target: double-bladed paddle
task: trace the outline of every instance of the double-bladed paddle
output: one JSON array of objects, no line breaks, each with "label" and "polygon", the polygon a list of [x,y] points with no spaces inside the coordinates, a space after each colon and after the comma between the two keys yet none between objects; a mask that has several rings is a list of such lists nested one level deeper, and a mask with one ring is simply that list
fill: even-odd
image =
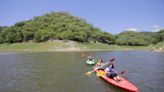
[{"label": "double-bladed paddle", "polygon": [[[97,70],[96,76],[100,77],[101,76],[105,74],[105,71],[100,71],[102,70],[98,71]],[[121,72],[118,73],[123,75],[125,72],[123,69]]]},{"label": "double-bladed paddle", "polygon": [[89,76],[91,74],[98,69],[106,65],[110,62],[112,62],[116,59],[114,58],[112,58],[112,59],[108,61],[104,64],[102,66],[98,67],[97,68],[92,70],[93,71],[89,71],[86,73],[85,74]]}]

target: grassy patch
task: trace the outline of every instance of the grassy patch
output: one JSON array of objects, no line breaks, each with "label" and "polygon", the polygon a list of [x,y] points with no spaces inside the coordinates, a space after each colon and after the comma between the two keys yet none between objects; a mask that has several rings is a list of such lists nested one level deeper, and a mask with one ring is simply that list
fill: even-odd
[{"label": "grassy patch", "polygon": [[88,43],[84,44],[80,44],[79,47],[87,48],[89,50],[132,50],[130,49],[135,50],[148,50],[150,49],[146,46],[125,46],[111,45],[99,43]]},{"label": "grassy patch", "polygon": [[160,42],[155,45],[156,50],[157,49],[162,48],[164,48],[164,41],[162,42]]},{"label": "grassy patch", "polygon": [[111,45],[99,43],[80,43],[69,41],[68,42],[62,41],[55,41],[53,42],[44,42],[40,43],[28,42],[19,43],[9,44],[1,44],[0,47],[0,51],[58,51],[62,50],[64,51],[65,49],[69,50],[69,48],[80,48],[78,49],[82,51],[91,50],[154,50],[154,48],[158,49],[159,48],[164,47],[164,42],[158,43],[158,44],[154,46],[155,45],[143,46],[125,46]]},{"label": "grassy patch", "polygon": [[22,42],[24,43],[20,43],[6,44],[1,44],[0,46],[0,50],[3,51],[32,51],[30,50],[35,51],[44,51],[49,50],[47,49],[55,45],[55,43],[48,42],[42,43],[27,42]]}]

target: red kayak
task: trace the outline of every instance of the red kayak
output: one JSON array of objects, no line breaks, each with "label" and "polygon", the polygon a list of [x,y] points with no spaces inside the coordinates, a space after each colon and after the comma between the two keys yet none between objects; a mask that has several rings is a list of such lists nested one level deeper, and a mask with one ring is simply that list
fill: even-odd
[{"label": "red kayak", "polygon": [[[100,77],[109,83],[116,86],[121,88],[127,91],[134,92],[138,92],[138,88],[131,83],[127,80],[120,76],[118,77],[120,77],[120,81],[118,82],[112,79],[107,77],[105,71],[104,72],[103,70],[104,74],[100,76]],[[96,67],[94,68],[96,73],[98,72],[97,68]]]}]

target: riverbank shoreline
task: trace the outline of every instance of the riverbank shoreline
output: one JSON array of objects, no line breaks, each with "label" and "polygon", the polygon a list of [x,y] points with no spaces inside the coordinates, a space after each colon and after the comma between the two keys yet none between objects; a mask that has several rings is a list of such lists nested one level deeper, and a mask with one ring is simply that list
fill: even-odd
[{"label": "riverbank shoreline", "polygon": [[72,41],[62,41],[56,40],[52,42],[44,42],[40,43],[28,42],[19,43],[7,44],[1,44],[0,47],[0,52],[74,52],[91,51],[107,51],[118,50],[122,51],[129,50],[142,50],[151,51],[160,52],[164,52],[164,46],[163,46],[159,48],[155,48],[157,47],[150,45],[152,46],[125,46],[111,45],[99,43],[80,43]]}]

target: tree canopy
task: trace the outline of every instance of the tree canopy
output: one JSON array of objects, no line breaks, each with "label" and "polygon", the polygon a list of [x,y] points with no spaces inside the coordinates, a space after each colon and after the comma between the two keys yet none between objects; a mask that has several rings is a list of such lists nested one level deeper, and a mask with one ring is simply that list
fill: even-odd
[{"label": "tree canopy", "polygon": [[50,39],[70,40],[81,42],[98,42],[110,44],[126,45],[137,46],[147,46],[145,45],[155,44],[159,42],[164,41],[164,29],[162,29],[158,32],[142,32],[126,31],[119,33],[121,34],[116,35],[110,34],[111,33],[101,31],[100,29],[95,27],[91,24],[87,23],[84,19],[74,16],[73,16],[66,12],[50,12],[52,13],[45,14],[41,16],[34,17],[33,19],[25,21],[21,21],[16,23],[12,26],[6,27],[0,26],[0,43],[9,43],[22,42],[29,41],[40,42],[47,41]]},{"label": "tree canopy", "polygon": [[[33,41],[38,42],[46,41],[50,39],[51,39],[72,40],[80,42],[84,42],[97,41],[106,43],[110,44],[113,43],[113,35],[105,32],[103,32],[99,29],[86,22],[85,20],[75,16],[73,16],[66,12],[54,12],[46,14],[45,14],[41,16],[34,17],[33,19],[27,21],[23,21],[15,23],[16,24],[3,30],[6,32],[1,32],[1,43],[4,43],[9,42],[9,43],[33,40]],[[13,37],[15,34],[15,36],[17,35],[19,37]],[[8,36],[11,34],[13,34],[12,36]],[[5,35],[5,37],[2,36]]]},{"label": "tree canopy", "polygon": [[151,38],[150,36],[137,32],[131,31],[126,31],[124,32],[123,32],[119,34],[117,39],[116,42],[118,45],[123,45],[138,46],[144,46],[148,45],[152,43]]}]

